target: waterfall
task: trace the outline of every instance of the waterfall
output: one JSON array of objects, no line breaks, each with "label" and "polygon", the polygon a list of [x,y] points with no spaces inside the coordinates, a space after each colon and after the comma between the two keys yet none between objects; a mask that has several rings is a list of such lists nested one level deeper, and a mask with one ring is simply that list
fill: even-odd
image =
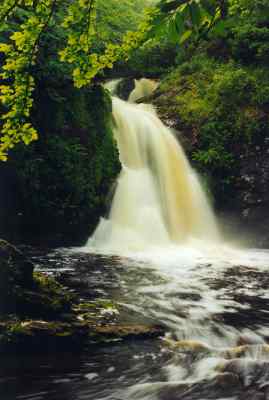
[{"label": "waterfall", "polygon": [[117,90],[119,83],[123,80],[120,78],[118,79],[114,79],[109,81],[104,84],[104,87],[113,95],[115,95],[117,91]]},{"label": "waterfall", "polygon": [[192,238],[214,241],[218,238],[218,228],[212,211],[197,175],[190,165],[181,146],[169,128],[164,125],[158,117],[153,106],[126,102],[114,97],[113,102],[113,114],[115,122],[114,134],[118,146],[122,170],[118,179],[116,189],[108,219],[102,218],[94,234],[89,240],[87,245],[95,249],[116,251],[137,251],[146,249],[153,246],[165,246],[175,243],[183,243]]},{"label": "waterfall", "polygon": [[129,97],[128,101],[133,103],[134,102],[142,98],[150,95],[158,86],[158,82],[157,82],[153,80],[143,78],[139,80],[135,80],[135,87],[133,91],[131,93]]}]

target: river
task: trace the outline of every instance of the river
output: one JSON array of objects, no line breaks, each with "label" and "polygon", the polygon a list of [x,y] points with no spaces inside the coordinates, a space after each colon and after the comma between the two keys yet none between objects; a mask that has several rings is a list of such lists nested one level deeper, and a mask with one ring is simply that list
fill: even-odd
[{"label": "river", "polygon": [[[136,321],[151,321],[165,326],[166,334],[165,339],[141,340],[86,347],[79,353],[50,354],[48,348],[40,355],[24,355],[2,358],[0,373],[0,393],[3,400],[19,399],[30,400],[119,400],[134,399],[153,400],[260,399],[268,399],[269,350],[262,345],[269,339],[269,296],[268,292],[269,272],[269,252],[258,250],[234,250],[226,247],[216,252],[211,248],[206,255],[205,248],[194,250],[185,246],[136,255],[130,258],[89,254],[83,249],[70,250],[65,249],[31,257],[39,269],[66,275],[79,282],[82,298],[92,295],[106,299],[113,298],[125,309],[129,319],[134,315]],[[235,351],[234,346],[245,345],[244,351]]]}]

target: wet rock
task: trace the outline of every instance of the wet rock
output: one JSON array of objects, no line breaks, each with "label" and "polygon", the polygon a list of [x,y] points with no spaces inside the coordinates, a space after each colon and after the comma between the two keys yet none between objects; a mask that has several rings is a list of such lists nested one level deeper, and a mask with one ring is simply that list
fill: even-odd
[{"label": "wet rock", "polygon": [[145,339],[158,337],[164,335],[164,329],[159,326],[133,325],[122,325],[116,324],[118,325],[112,325],[96,326],[93,331],[94,335],[98,336],[99,340],[103,338],[104,339]]},{"label": "wet rock", "polygon": [[262,338],[257,335],[249,334],[246,334],[242,335],[238,338],[237,345],[240,346],[249,345],[264,344]]},{"label": "wet rock", "polygon": [[132,78],[123,78],[119,83],[117,87],[117,95],[122,99],[127,101],[130,94],[135,87],[135,80]]},{"label": "wet rock", "polygon": [[128,340],[149,339],[158,337],[164,334],[163,328],[156,326],[130,325],[95,325],[91,322],[72,319],[68,322],[60,321],[32,320],[11,320],[4,322],[0,322],[0,352],[27,352],[37,351],[39,352],[46,351],[67,349],[71,346],[77,348],[83,348],[84,345],[94,343],[109,343],[120,340]]},{"label": "wet rock", "polygon": [[197,341],[187,340],[175,341],[165,338],[164,341],[169,347],[175,349],[179,351],[204,354],[205,355],[209,354],[213,352],[213,349],[209,348],[209,347],[202,343]]},{"label": "wet rock", "polygon": [[263,344],[261,345],[244,345],[229,349],[221,353],[221,357],[222,356],[226,359],[230,359],[246,357],[246,356],[255,358],[262,357],[269,357],[269,345]]},{"label": "wet rock", "polygon": [[4,240],[0,240],[0,314],[6,313],[15,309],[16,305],[16,292],[22,288],[31,288],[33,284],[33,264],[29,262],[22,252],[15,247]]},{"label": "wet rock", "polygon": [[67,323],[59,321],[27,320],[21,321],[11,320],[0,324],[0,352],[29,353],[33,351],[43,352],[54,351],[69,348],[70,345],[73,348],[80,348],[83,340],[87,335],[87,329],[83,325],[72,323]]},{"label": "wet rock", "polygon": [[230,373],[234,374],[238,376],[240,381],[245,387],[249,387],[254,385],[258,388],[268,381],[269,375],[269,362],[263,361],[253,360],[245,358],[246,359],[234,359],[230,361],[227,361],[218,367],[218,370],[224,373]]},{"label": "wet rock", "polygon": [[223,388],[225,388],[231,386],[235,386],[239,384],[240,383],[239,378],[239,377],[237,374],[229,372],[226,372],[219,374],[216,378],[217,385]]},{"label": "wet rock", "polygon": [[23,253],[14,246],[4,240],[0,239],[0,274],[1,284],[3,285],[4,280],[6,284],[10,282],[28,287],[32,285],[33,281],[33,265],[23,254]]}]

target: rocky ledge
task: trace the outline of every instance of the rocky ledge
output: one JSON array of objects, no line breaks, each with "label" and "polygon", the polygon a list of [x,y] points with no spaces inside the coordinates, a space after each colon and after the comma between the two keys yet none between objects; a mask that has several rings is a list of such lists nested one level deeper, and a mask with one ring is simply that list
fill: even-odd
[{"label": "rocky ledge", "polygon": [[26,259],[22,252],[4,240],[0,240],[0,283],[1,287],[0,296],[0,352],[18,352],[64,350],[71,347],[79,349],[88,344],[101,343],[107,343],[127,339],[144,339],[158,337],[163,335],[163,327],[130,323],[122,323],[120,317],[121,308],[113,301],[101,299],[94,299],[82,303],[79,296],[73,293],[69,288],[62,285],[54,278],[44,273],[34,271],[34,265]]}]

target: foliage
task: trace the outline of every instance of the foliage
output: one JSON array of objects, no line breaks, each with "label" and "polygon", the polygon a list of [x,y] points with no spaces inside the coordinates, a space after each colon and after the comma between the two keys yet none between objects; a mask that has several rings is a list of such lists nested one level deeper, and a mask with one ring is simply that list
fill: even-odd
[{"label": "foliage", "polygon": [[117,0],[97,0],[95,31],[93,39],[93,51],[99,53],[104,51],[107,43],[120,44],[126,31],[133,31],[137,30],[139,24],[143,19],[143,11],[148,2],[137,0],[121,0],[120,2]]},{"label": "foliage", "polygon": [[268,63],[269,59],[269,27],[268,23],[269,15],[269,4],[267,0],[261,0],[253,2],[246,0],[231,1],[230,13],[234,23],[232,29],[232,39],[230,40],[231,44],[233,57],[242,62],[249,64],[253,62],[264,63]]},{"label": "foliage", "polygon": [[152,27],[148,35],[159,38],[165,36],[167,36],[171,41],[182,44],[189,38],[192,36],[199,37],[207,34],[212,29],[222,16],[220,2],[216,0],[177,0],[171,1],[165,0],[161,0],[157,7],[157,12],[152,22]]},{"label": "foliage", "polygon": [[[2,115],[3,124],[2,129],[0,160],[6,161],[7,157],[7,151],[17,143],[21,141],[28,145],[32,140],[37,140],[37,132],[28,121],[33,102],[31,95],[34,88],[34,81],[32,76],[29,71],[36,58],[36,48],[43,32],[49,23],[56,1],[54,0],[48,0],[40,4],[36,4],[35,9],[35,14],[30,16],[21,26],[21,29],[10,36],[11,44],[4,43],[0,44],[0,52],[4,53],[6,57],[2,70],[1,77],[6,83],[0,86],[1,93],[0,100],[7,112]],[[3,10],[7,13],[10,9],[6,3]]]},{"label": "foliage", "polygon": [[[35,123],[42,134],[40,140],[32,146],[28,147],[18,145],[10,154],[10,164],[16,168],[19,178],[21,189],[21,215],[20,219],[21,229],[25,233],[23,241],[38,242],[43,239],[53,244],[66,243],[75,243],[82,244],[86,239],[107,206],[107,194],[119,170],[118,154],[112,137],[111,124],[111,103],[109,97],[100,86],[94,87],[90,90],[76,90],[69,85],[63,91],[55,86],[53,93],[49,87],[47,93],[40,94],[38,108],[43,110],[43,114],[38,114]],[[50,120],[44,119],[44,109],[50,116]],[[42,224],[42,233],[39,231]]]},{"label": "foliage", "polygon": [[[107,67],[111,67],[115,59],[124,57],[133,47],[138,46],[144,34],[147,24],[141,26],[139,33],[126,35],[121,46],[114,45],[110,43],[102,55],[92,52],[92,45],[95,34],[96,0],[87,0],[65,1],[60,5],[58,0],[48,0],[39,2],[28,0],[19,0],[15,1],[5,0],[1,16],[1,31],[11,32],[0,46],[0,51],[4,56],[1,77],[3,81],[0,98],[4,111],[1,116],[2,122],[0,152],[0,159],[4,161],[7,159],[7,153],[16,143],[23,141],[26,145],[37,138],[37,132],[31,123],[29,118],[33,103],[32,93],[34,89],[33,67],[36,63],[38,50],[44,33],[57,21],[65,31],[66,45],[59,53],[61,61],[71,65],[74,82],[76,87],[81,87],[89,83],[99,71]],[[13,32],[10,25],[10,17],[12,22],[17,16],[22,8],[25,16],[19,27]]]},{"label": "foliage", "polygon": [[[116,12],[108,18],[107,2],[100,0],[84,0],[64,1],[60,4],[59,0],[44,0],[40,2],[33,0],[4,0],[3,8],[0,15],[1,31],[10,31],[9,23],[16,18],[18,12],[23,9],[24,19],[19,29],[9,35],[0,46],[0,51],[5,57],[1,76],[5,83],[1,87],[1,93],[0,100],[5,111],[2,117],[2,132],[0,148],[0,160],[6,160],[8,151],[17,143],[23,141],[26,145],[37,138],[37,132],[29,118],[33,103],[32,93],[34,89],[33,67],[36,63],[38,50],[44,33],[52,26],[56,19],[65,32],[66,46],[59,51],[61,61],[70,65],[75,86],[79,88],[88,84],[102,71],[107,68],[112,68],[114,63],[119,60],[127,59],[132,51],[154,36],[167,35],[173,39],[182,43],[193,34],[197,36],[207,33],[221,16],[221,8],[216,0],[177,0],[173,1],[161,0],[158,5],[145,13],[145,19],[139,26],[136,32],[128,32],[124,35],[120,44],[116,43],[115,37],[108,31],[109,37],[113,38],[106,43],[108,35],[103,37],[100,41],[105,43],[103,52],[99,54],[94,43],[95,39],[98,35],[96,28],[96,17],[101,26],[100,19],[108,20],[108,25],[113,25]],[[124,16],[128,7],[140,4],[132,0],[126,0],[115,3],[115,10]],[[115,28],[125,29],[116,20]],[[112,0],[109,4],[109,11],[113,5]]]},{"label": "foliage", "polygon": [[245,149],[262,141],[263,136],[269,133],[267,119],[269,84],[269,71],[264,69],[250,66],[241,66],[233,61],[225,63],[212,59],[205,55],[199,54],[190,61],[183,64],[166,77],[160,87],[161,95],[156,103],[161,113],[167,113],[167,104],[169,104],[169,113],[179,121],[178,129],[183,132],[192,144],[190,154],[193,160],[201,171],[210,171],[218,181],[219,186],[230,184],[227,179],[231,180],[236,171],[239,160],[238,154]]},{"label": "foliage", "polygon": [[151,77],[156,78],[165,73],[174,66],[176,57],[178,50],[177,46],[173,43],[167,40],[161,40],[153,39],[149,40],[139,48],[134,50],[130,56],[128,61],[124,63],[124,69],[130,71],[134,71],[135,76],[147,77]]}]

